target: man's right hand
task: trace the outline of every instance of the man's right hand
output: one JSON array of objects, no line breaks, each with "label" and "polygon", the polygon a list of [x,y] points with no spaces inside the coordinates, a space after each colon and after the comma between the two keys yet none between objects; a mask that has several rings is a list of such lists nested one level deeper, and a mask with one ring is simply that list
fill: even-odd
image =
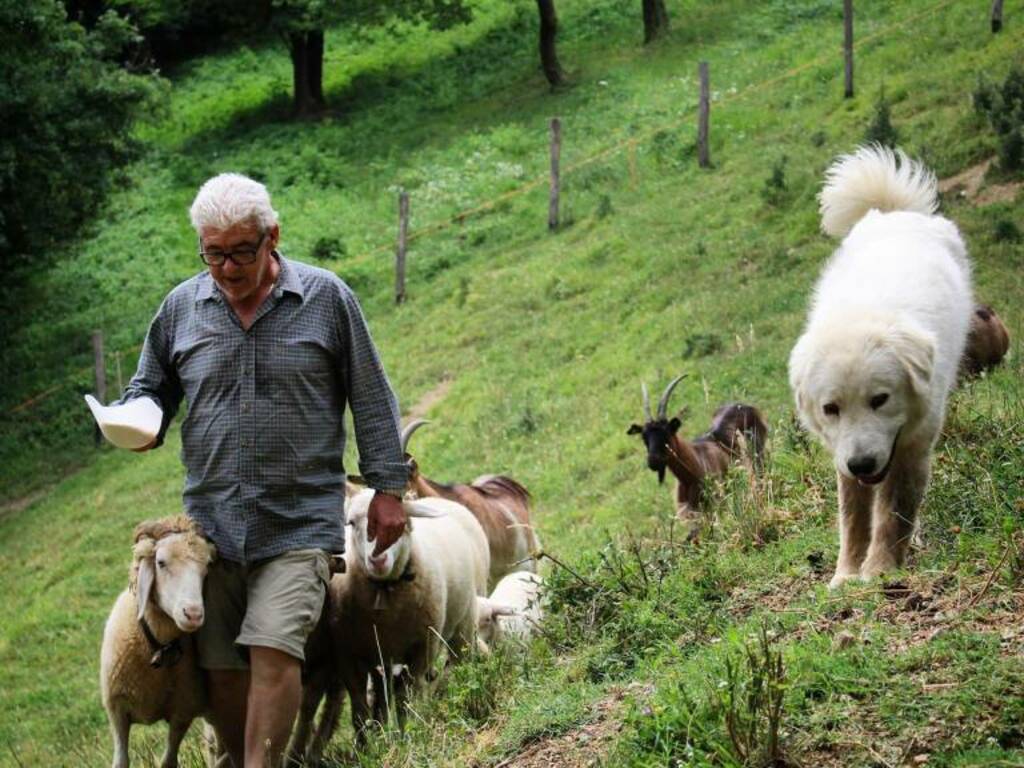
[{"label": "man's right hand", "polygon": [[367,539],[377,542],[372,555],[377,556],[384,552],[397,541],[405,530],[407,522],[407,517],[401,502],[397,497],[377,490],[371,500],[368,511],[367,528]]}]

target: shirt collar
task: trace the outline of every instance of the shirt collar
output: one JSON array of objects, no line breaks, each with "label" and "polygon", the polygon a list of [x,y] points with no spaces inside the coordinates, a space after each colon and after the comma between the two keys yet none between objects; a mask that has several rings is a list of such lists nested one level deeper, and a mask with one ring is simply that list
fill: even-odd
[{"label": "shirt collar", "polygon": [[[276,250],[272,254],[277,258],[280,268],[277,280],[277,290],[288,291],[297,295],[300,300],[304,300],[304,289],[300,277],[287,259]],[[208,270],[199,275],[195,298],[197,303],[210,299],[220,299],[221,293]]]}]

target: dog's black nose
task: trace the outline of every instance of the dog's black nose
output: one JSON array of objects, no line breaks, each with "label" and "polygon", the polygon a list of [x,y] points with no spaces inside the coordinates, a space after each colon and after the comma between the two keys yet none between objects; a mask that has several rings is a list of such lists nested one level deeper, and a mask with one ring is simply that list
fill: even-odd
[{"label": "dog's black nose", "polygon": [[876,460],[872,457],[856,457],[849,460],[847,464],[849,470],[855,477],[861,477],[871,475],[875,473],[877,464]]}]

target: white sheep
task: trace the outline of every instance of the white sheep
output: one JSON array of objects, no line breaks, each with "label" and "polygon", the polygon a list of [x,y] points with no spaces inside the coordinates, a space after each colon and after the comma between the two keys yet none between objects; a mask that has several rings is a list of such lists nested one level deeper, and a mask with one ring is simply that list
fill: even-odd
[{"label": "white sheep", "polygon": [[[329,621],[334,669],[349,695],[353,725],[360,740],[370,713],[368,678],[374,684],[373,715],[380,723],[387,720],[388,704],[397,711],[400,724],[404,721],[404,705],[410,686],[425,680],[444,646],[449,649],[449,660],[458,660],[477,646],[477,598],[486,594],[490,558],[488,542],[479,523],[463,505],[444,499],[433,498],[402,502],[410,523],[398,541],[377,557],[372,554],[376,542],[367,538],[367,511],[374,492],[367,489],[349,500],[350,548],[346,555],[347,569],[344,580],[333,580]],[[336,701],[321,717],[314,745],[319,749],[330,740],[340,708]],[[299,718],[316,711],[315,700],[304,701]],[[310,697],[324,686],[321,682],[306,687]],[[397,676],[382,673],[402,666],[408,671]],[[304,745],[293,743],[293,754],[301,754]],[[310,724],[300,721],[299,728],[308,735]],[[311,764],[320,755],[307,752]]]},{"label": "white sheep", "polygon": [[205,539],[197,525],[184,515],[139,524],[135,531],[129,587],[118,596],[105,626],[101,651],[100,678],[102,701],[110,722],[114,743],[113,768],[128,768],[129,729],[133,723],[149,724],[163,719],[169,723],[167,747],[160,768],[177,768],[179,747],[193,719],[206,710],[206,691],[191,635],[204,623],[202,585],[209,565],[216,557],[215,547]]},{"label": "white sheep", "polygon": [[527,572],[515,572],[503,577],[490,596],[477,598],[479,637],[488,647],[503,637],[512,637],[522,640],[528,639],[542,618],[541,595],[544,580],[539,575]]}]

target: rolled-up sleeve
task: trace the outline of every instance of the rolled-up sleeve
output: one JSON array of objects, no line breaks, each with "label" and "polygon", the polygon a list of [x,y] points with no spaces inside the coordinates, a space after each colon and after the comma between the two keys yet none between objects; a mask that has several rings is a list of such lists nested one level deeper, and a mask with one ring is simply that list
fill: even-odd
[{"label": "rolled-up sleeve", "polygon": [[117,402],[124,403],[143,397],[151,397],[163,410],[163,418],[156,445],[162,445],[167,430],[180,405],[183,395],[182,387],[170,359],[171,342],[168,335],[171,324],[171,297],[167,297],[149,326],[135,373]]},{"label": "rolled-up sleeve", "polygon": [[347,394],[353,418],[359,455],[359,469],[369,486],[379,490],[402,491],[407,483],[408,471],[400,445],[400,414],[398,402],[386,375],[373,342],[357,299],[345,285],[341,283],[338,305],[338,330],[342,346],[341,375],[346,384]]}]

